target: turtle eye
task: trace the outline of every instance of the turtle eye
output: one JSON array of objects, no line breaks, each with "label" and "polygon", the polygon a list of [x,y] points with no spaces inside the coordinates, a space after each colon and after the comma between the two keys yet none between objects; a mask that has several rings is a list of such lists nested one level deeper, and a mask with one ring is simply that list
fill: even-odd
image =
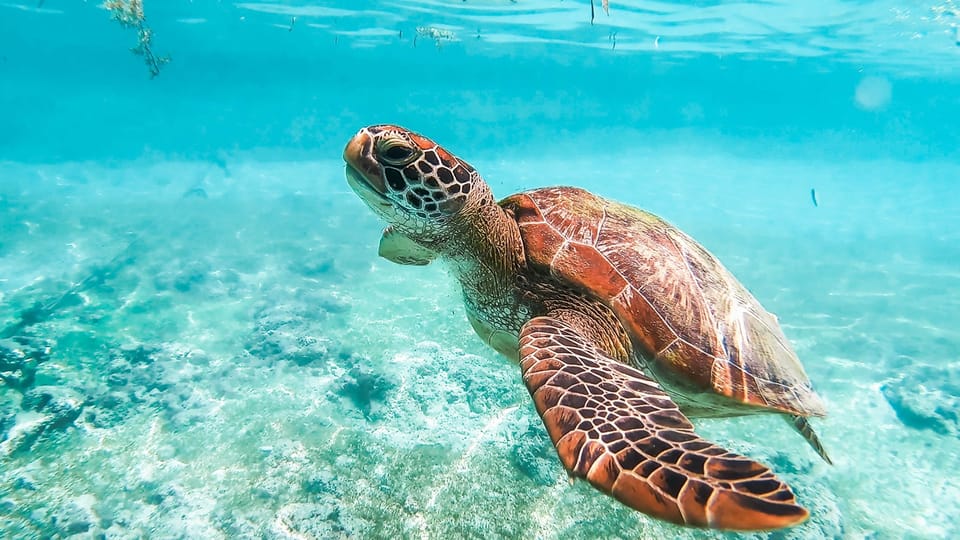
[{"label": "turtle eye", "polygon": [[410,147],[405,139],[395,138],[384,138],[378,145],[376,156],[378,160],[385,164],[396,166],[404,166],[410,163],[417,157],[417,153],[414,149]]}]

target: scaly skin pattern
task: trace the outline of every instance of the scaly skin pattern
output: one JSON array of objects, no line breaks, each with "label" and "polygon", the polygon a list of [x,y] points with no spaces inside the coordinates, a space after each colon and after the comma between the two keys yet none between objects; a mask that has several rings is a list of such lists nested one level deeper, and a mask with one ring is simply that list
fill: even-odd
[{"label": "scaly skin pattern", "polygon": [[799,431],[825,456],[805,417],[823,414],[823,408],[777,322],[717,260],[689,236],[649,213],[571,187],[545,188],[514,195],[499,203],[474,168],[425,137],[394,125],[379,125],[361,129],[344,150],[348,183],[374,212],[391,224],[380,246],[395,262],[421,265],[436,259],[446,264],[462,289],[467,315],[479,336],[496,350],[519,362],[524,380],[567,471],[626,504],[652,516],[683,525],[742,530],[774,529],[802,522],[808,515],[789,490],[767,467],[700,439],[684,414],[724,416],[768,411],[792,415]]},{"label": "scaly skin pattern", "polygon": [[523,328],[521,340],[521,371],[561,461],[572,476],[584,478],[598,489],[647,514],[679,524],[735,530],[771,529],[794,524],[807,518],[807,511],[796,504],[794,494],[767,467],[699,438],[692,425],[660,387],[641,372],[604,354],[563,321],[550,317],[536,317]]}]

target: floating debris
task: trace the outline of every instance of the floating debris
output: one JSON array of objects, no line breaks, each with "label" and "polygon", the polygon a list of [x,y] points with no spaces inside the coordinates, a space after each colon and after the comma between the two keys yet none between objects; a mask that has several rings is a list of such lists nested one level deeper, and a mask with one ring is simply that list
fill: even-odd
[{"label": "floating debris", "polygon": [[817,207],[819,206],[816,194],[815,188],[811,188],[810,192],[811,200],[814,206]]},{"label": "floating debris", "polygon": [[161,67],[170,61],[169,55],[157,56],[152,49],[152,42],[153,32],[146,23],[142,0],[106,0],[102,6],[112,13],[112,18],[118,22],[124,27],[136,29],[138,33],[138,45],[130,49],[133,53],[144,58],[150,72],[151,79],[159,75]]},{"label": "floating debris", "polygon": [[[443,42],[448,41],[455,41],[457,38],[455,33],[449,30],[428,26],[419,26],[416,28],[417,36],[434,40],[437,47],[441,47]],[[414,45],[416,44],[416,38],[415,36]]]},{"label": "floating debris", "polygon": [[[595,5],[594,0],[591,0],[590,6],[591,10],[591,15],[590,19],[591,25],[594,24],[595,16]],[[601,0],[601,4],[603,11],[604,9],[605,14],[609,15],[609,0]]]}]

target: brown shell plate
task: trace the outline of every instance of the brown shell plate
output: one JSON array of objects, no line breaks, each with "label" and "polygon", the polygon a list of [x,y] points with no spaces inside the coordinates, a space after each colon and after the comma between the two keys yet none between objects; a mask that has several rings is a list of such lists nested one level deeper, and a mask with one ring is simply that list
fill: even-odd
[{"label": "brown shell plate", "polygon": [[636,347],[658,372],[700,391],[713,392],[745,404],[806,416],[822,416],[825,411],[820,399],[813,392],[807,376],[777,322],[744,287],[711,253],[690,237],[657,216],[576,188],[554,187],[521,193],[503,200],[500,205],[513,213],[519,225],[528,262],[534,269],[588,293],[609,306],[628,330]]}]

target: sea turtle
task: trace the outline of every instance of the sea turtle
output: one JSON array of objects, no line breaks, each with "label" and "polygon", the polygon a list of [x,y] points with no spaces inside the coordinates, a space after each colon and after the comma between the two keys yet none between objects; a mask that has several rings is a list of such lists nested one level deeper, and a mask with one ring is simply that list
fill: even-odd
[{"label": "sea turtle", "polygon": [[777,322],[713,255],[689,236],[657,216],[570,186],[542,188],[513,195],[498,202],[475,169],[426,137],[395,125],[375,125],[360,130],[348,143],[343,153],[348,184],[376,214],[389,223],[380,241],[379,255],[398,264],[424,265],[438,259],[446,263],[461,286],[468,319],[479,336],[495,350],[519,362],[523,379],[564,467],[572,477],[586,478],[595,488],[648,515],[684,525],[737,530],[773,529],[795,525],[809,517],[788,486],[765,466],[699,438],[687,416],[730,416],[773,411],[786,417],[825,460],[829,460],[806,418],[825,415],[825,409]]}]

